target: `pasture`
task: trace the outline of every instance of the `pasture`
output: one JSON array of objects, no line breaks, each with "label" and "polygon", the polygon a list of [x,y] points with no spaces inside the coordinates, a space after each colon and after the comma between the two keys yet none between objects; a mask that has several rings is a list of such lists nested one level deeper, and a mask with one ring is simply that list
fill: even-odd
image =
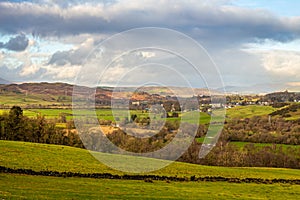
[{"label": "pasture", "polygon": [[[125,173],[114,170],[101,163],[97,160],[86,150],[67,146],[53,145],[30,143],[23,142],[5,141],[0,141],[0,149],[1,153],[0,162],[0,166],[2,166],[17,169],[31,169],[36,171],[51,170],[49,171],[68,172],[93,173],[107,173],[123,175]],[[146,173],[152,175],[187,177],[194,176],[198,177],[209,176],[219,176],[233,178],[252,178],[275,179],[300,179],[300,171],[295,169],[265,168],[257,168],[253,167],[249,168],[231,168],[225,167],[205,166],[178,162],[174,162],[166,167],[157,171]],[[146,162],[148,158],[138,157],[124,156],[124,161],[123,165],[134,162]],[[113,159],[120,155],[116,155],[101,153],[96,153],[100,157]],[[157,162],[163,162],[165,161],[159,160]]]},{"label": "pasture", "polygon": [[245,145],[252,144],[256,147],[272,147],[274,144],[278,148],[282,147],[284,151],[285,150],[288,148],[291,148],[300,149],[300,145],[292,145],[280,144],[264,143],[258,143],[242,142],[231,142],[231,144],[233,144],[241,148],[243,148]]},{"label": "pasture", "polygon": [[72,102],[71,97],[65,96],[66,100],[63,102],[58,102],[58,96],[51,95],[35,94],[28,94],[28,95],[20,93],[15,93],[11,92],[9,93],[5,93],[5,95],[0,95],[0,101],[2,105],[11,106],[17,105],[21,106],[34,105],[51,105],[55,104],[59,105],[63,103],[67,104],[71,104]]},{"label": "pasture", "polygon": [[[283,199],[296,199],[300,194],[300,185],[286,184],[231,183],[227,182],[191,182],[155,181],[147,182],[140,180],[93,179],[92,178],[35,176],[15,174],[0,173],[0,198],[3,199],[156,199],[160,198],[169,199]],[[42,170],[66,172],[95,173],[107,173],[124,175],[124,172],[114,170],[100,163],[86,150],[65,146],[41,144],[7,141],[0,141],[0,148],[1,154],[0,161],[0,165],[17,169],[32,169],[38,171]],[[300,170],[284,169],[260,168],[233,168],[204,166],[175,162],[170,165],[158,171],[146,173],[155,175],[166,176],[188,177],[193,176],[199,177],[210,176],[217,176],[237,178],[289,179],[300,179]],[[128,156],[124,158],[128,162],[132,162],[136,160]],[[113,158],[117,155],[107,154],[100,155]],[[149,158],[140,158],[140,161],[146,160]]]},{"label": "pasture", "polygon": [[240,184],[221,182],[172,182],[168,183],[163,181],[156,181],[149,183],[143,181],[127,180],[119,180],[80,178],[64,178],[50,177],[4,174],[0,174],[0,199],[63,199],[156,199],[160,198],[167,199],[287,199],[296,199],[300,194],[300,185],[283,185],[277,184],[269,185],[249,183],[245,184]]},{"label": "pasture", "polygon": [[237,106],[226,110],[226,116],[231,119],[238,118],[242,119],[246,118],[250,118],[256,116],[260,116],[267,115],[277,110],[277,109],[272,107],[272,106],[251,105],[247,105],[249,106]]},{"label": "pasture", "polygon": [[[132,110],[128,111],[124,110],[117,110],[115,116],[111,109],[107,109],[85,110],[81,110],[77,109],[73,111],[72,109],[24,109],[23,112],[24,116],[31,117],[35,117],[39,115],[43,116],[47,119],[59,119],[63,114],[66,118],[66,120],[72,120],[74,116],[79,117],[83,116],[87,118],[97,116],[98,119],[107,120],[111,120],[109,121],[116,122],[115,117],[118,117],[120,121],[126,118],[130,118],[130,115],[135,114],[141,118],[145,118],[149,117],[149,113],[144,112],[140,110]],[[166,118],[167,121],[181,121],[194,124],[198,122],[194,119],[199,119],[198,123],[203,124],[209,124],[211,117],[206,113],[200,113],[195,111],[193,112],[188,112],[180,114],[178,118]],[[10,109],[0,109],[0,115],[4,113],[8,113]],[[158,115],[156,118],[158,120],[165,120]],[[62,126],[62,124],[59,125]]]}]

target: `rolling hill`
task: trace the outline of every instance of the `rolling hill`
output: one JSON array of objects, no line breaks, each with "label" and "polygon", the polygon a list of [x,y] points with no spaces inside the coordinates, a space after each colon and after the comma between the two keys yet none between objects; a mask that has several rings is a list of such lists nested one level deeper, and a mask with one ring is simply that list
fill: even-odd
[{"label": "rolling hill", "polygon": [[[86,150],[72,147],[56,145],[41,144],[9,141],[0,141],[0,149],[1,153],[0,162],[0,166],[16,169],[31,169],[37,171],[41,171],[46,170],[62,172],[94,173],[108,173],[120,175],[124,175],[125,173],[112,169],[101,163],[97,160]],[[171,176],[184,177],[197,176],[195,177],[214,176],[218,176],[232,178],[251,178],[274,179],[300,179],[300,171],[293,169],[259,168],[234,168],[222,167],[206,166],[177,162],[173,162],[172,164],[158,171],[146,173],[149,175]],[[126,162],[135,162],[137,161],[136,157],[124,156]],[[98,156],[112,158],[117,155],[98,153]],[[141,162],[145,161],[149,158],[139,158],[138,161]]]},{"label": "rolling hill", "polygon": [[[36,105],[61,106],[70,106],[72,103],[73,90],[75,86],[67,83],[49,83],[45,82],[37,83],[8,84],[1,84],[1,78],[0,80],[0,105],[5,106],[10,106],[15,104],[27,106],[35,104]],[[111,87],[103,87],[91,88],[83,86],[76,86],[76,91],[80,91],[76,95],[76,99],[82,99],[86,101],[89,97],[91,99],[95,98],[96,105],[110,106],[112,97],[116,99],[131,99],[131,101],[154,101],[159,102],[167,100],[167,96],[174,96],[186,98],[195,95],[210,95],[212,91],[208,91],[207,89],[193,89],[194,93],[187,93],[187,88],[175,87],[151,87],[153,86],[138,88],[133,94],[132,92],[133,88],[129,87],[118,88],[118,91]],[[219,94],[221,93],[213,92],[213,94]]]},{"label": "rolling hill", "polygon": [[[296,199],[300,194],[300,185],[287,183],[286,181],[300,179],[300,170],[284,169],[260,168],[233,168],[204,166],[175,162],[161,170],[139,175],[144,176],[156,176],[165,177],[165,181],[148,179],[141,180],[117,179],[108,179],[96,178],[92,173],[110,174],[121,177],[137,176],[114,170],[100,163],[86,150],[64,146],[18,142],[8,141],[0,141],[0,149],[1,153],[0,162],[0,168],[7,167],[11,169],[16,169],[14,173],[8,173],[0,172],[0,198],[3,199],[114,199],[156,199],[160,198],[169,199],[278,199],[282,198],[287,199]],[[22,174],[22,171],[33,173],[29,170],[39,171],[44,170],[48,171],[50,176],[30,175]],[[193,176],[195,180],[201,177],[216,177],[210,181],[192,181]],[[258,182],[263,179],[274,180],[280,180],[282,183],[277,183],[267,182],[263,184]],[[184,181],[169,181],[166,177],[183,178]],[[248,180],[252,178],[257,182],[237,183],[240,180]],[[231,178],[234,182],[219,181],[223,177]],[[85,176],[89,175],[95,178],[83,178],[73,175],[79,175],[81,174]],[[108,157],[113,159],[115,155],[109,154],[101,154],[101,156]],[[133,162],[132,158],[126,157],[127,162]],[[58,178],[59,173],[66,174]],[[141,158],[140,162],[148,158]],[[190,180],[185,177],[192,177]],[[68,177],[71,173],[73,177]]]}]

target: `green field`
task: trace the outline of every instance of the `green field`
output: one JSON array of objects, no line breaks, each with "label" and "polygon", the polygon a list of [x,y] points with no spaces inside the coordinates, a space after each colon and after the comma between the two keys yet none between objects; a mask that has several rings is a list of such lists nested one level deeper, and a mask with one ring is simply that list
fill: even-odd
[{"label": "green field", "polygon": [[285,117],[286,120],[296,120],[300,119],[300,109],[298,109],[294,112],[289,112],[288,114],[292,115],[290,116],[292,117]]},{"label": "green field", "polygon": [[8,93],[4,95],[0,95],[0,104],[8,106],[15,106],[13,105],[25,106],[30,104],[33,105],[50,105],[55,104],[59,105],[63,103],[67,104],[71,104],[72,102],[71,97],[65,96],[66,100],[67,101],[61,102],[57,102],[58,96],[51,95],[33,94],[35,95],[29,94],[28,95],[24,94]]},{"label": "green field", "polygon": [[[197,111],[192,111],[194,112],[189,112],[183,113],[180,115],[181,119],[185,122],[193,124],[197,124],[197,121],[194,120],[199,119],[199,123],[202,124],[209,124],[211,119],[210,115],[206,113],[201,112],[201,113]],[[180,121],[180,118],[167,118],[167,121]]]},{"label": "green field", "polygon": [[107,180],[99,179],[77,178],[64,178],[48,177],[4,174],[0,174],[0,198],[3,199],[74,199],[156,199],[160,198],[167,199],[284,199],[288,200],[296,199],[300,194],[300,185],[279,185],[281,184],[266,185],[248,184],[241,184],[217,182],[181,182],[183,183],[173,182],[167,183],[163,181],[156,181],[149,183],[143,181],[125,180]]},{"label": "green field", "polygon": [[[0,162],[0,166],[18,169],[19,168],[28,169],[32,169],[36,171],[47,170],[63,172],[100,173],[123,174],[125,173],[114,170],[102,164],[91,155],[87,150],[65,146],[41,144],[7,141],[0,141],[0,149],[1,153]],[[235,177],[238,178],[254,178],[273,179],[277,178],[288,179],[300,179],[300,170],[290,169],[251,168],[232,168],[222,167],[204,166],[178,162],[175,162],[170,165],[158,171],[146,173],[148,174],[184,177],[189,177],[195,175],[196,177],[209,176]],[[129,163],[137,160],[134,157],[127,156],[125,160]],[[100,156],[112,158],[116,155],[99,153]],[[140,158],[140,162],[147,158]]]},{"label": "green field", "polygon": [[[225,182],[176,182],[154,181],[151,183],[143,181],[129,180],[92,179],[88,178],[66,178],[34,176],[0,173],[0,198],[3,199],[155,199],[159,198],[170,199],[283,199],[296,199],[300,194],[300,185],[280,184],[231,183]],[[32,169],[36,171],[46,170],[50,171],[92,173],[107,173],[124,175],[124,172],[114,170],[98,162],[87,150],[64,146],[8,141],[0,141],[0,149],[1,153],[0,162],[1,166],[18,169]],[[158,171],[146,173],[155,175],[166,176],[189,177],[195,175],[196,177],[213,176],[244,178],[283,179],[300,179],[300,170],[286,169],[256,168],[233,168],[204,166],[175,162],[168,166]],[[128,156],[124,159],[129,163],[137,160]],[[98,153],[102,155],[113,159],[115,155]],[[147,158],[140,158],[140,161],[147,160]]]},{"label": "green field", "polygon": [[[230,144],[236,145],[238,147],[242,149],[242,148],[246,146],[244,145],[252,144],[256,147],[262,147],[260,148],[266,147],[270,147],[274,145],[278,148],[282,147],[284,151],[285,150],[289,148],[291,148],[300,149],[300,145],[292,145],[280,144],[264,143],[258,143],[242,142],[230,142]],[[196,141],[199,143],[203,143],[205,138],[206,137],[202,137],[200,138],[196,138]]]},{"label": "green field", "polygon": [[[66,120],[71,120],[73,119],[73,115],[75,113],[78,117],[82,116],[87,117],[92,117],[96,115],[98,119],[108,120],[115,121],[113,114],[111,109],[97,109],[96,111],[90,110],[77,110],[73,113],[73,109],[24,109],[23,114],[28,117],[35,117],[38,115],[42,115],[47,119],[53,119],[57,118],[58,119],[60,115],[64,115],[66,116]],[[192,112],[194,113],[184,113],[178,118],[168,118],[165,120],[170,121],[180,121],[182,118],[184,122],[195,124],[195,119],[199,118],[199,123],[202,124],[208,124],[210,121],[210,117],[211,116],[206,113]],[[149,114],[141,111],[139,110],[133,110],[129,112],[125,110],[123,111],[117,112],[120,119],[121,120],[126,117],[130,116],[132,114],[136,114],[139,116],[137,117],[145,118],[149,116]],[[0,109],[0,114],[7,113],[9,112],[9,109]],[[156,118],[159,120],[163,120],[164,119]],[[195,114],[199,115],[200,116],[195,116]]]},{"label": "green field", "polygon": [[[40,114],[41,115],[45,116],[46,119],[52,119],[57,118],[61,115],[65,115],[67,120],[71,120],[73,117],[73,110],[71,109],[24,109],[23,114],[28,117],[35,117]],[[113,122],[114,117],[113,117],[111,109],[98,109],[100,110],[96,110],[96,114],[99,119],[112,120]],[[76,110],[76,113],[80,116],[91,116],[95,115],[95,111],[91,110]],[[2,109],[1,111],[0,109],[0,114],[7,113],[10,111],[8,110]],[[134,111],[137,112],[142,115],[141,111]]]},{"label": "green field", "polygon": [[[242,142],[232,142],[230,143],[236,145],[241,148],[242,148],[246,145],[248,144],[252,144],[256,147],[265,147],[269,146],[270,147],[274,145],[275,144],[269,143],[258,143]],[[277,148],[282,147],[284,149],[291,148],[300,149],[300,145],[290,145],[280,144],[276,144],[276,146]]]},{"label": "green field", "polygon": [[268,115],[269,114],[277,110],[278,109],[271,107],[273,106],[266,106],[254,105],[250,105],[248,106],[237,106],[233,108],[228,109],[226,112],[227,117],[232,118],[230,119],[239,118],[250,118],[256,116]]}]

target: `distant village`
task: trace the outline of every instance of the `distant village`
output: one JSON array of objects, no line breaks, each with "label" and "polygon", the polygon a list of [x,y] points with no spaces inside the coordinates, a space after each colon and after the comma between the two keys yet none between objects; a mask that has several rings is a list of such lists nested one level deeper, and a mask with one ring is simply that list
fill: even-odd
[{"label": "distant village", "polygon": [[[143,91],[129,92],[128,88],[124,88],[120,91],[114,91],[113,88],[90,88],[80,86],[82,93],[78,93],[75,100],[79,102],[78,106],[84,108],[88,108],[92,106],[97,109],[106,108],[111,108],[113,101],[118,104],[118,100],[121,105],[126,105],[133,110],[142,110],[146,112],[152,109],[153,113],[153,105],[160,105],[167,112],[173,113],[174,117],[176,112],[181,112],[196,111],[210,113],[212,109],[219,108],[226,108],[226,109],[238,106],[255,105],[280,107],[284,104],[295,102],[300,102],[300,93],[286,91],[270,93],[265,95],[251,95],[231,94],[223,95],[217,93],[212,97],[208,91],[203,89],[196,92],[200,95],[188,97],[187,95],[178,97],[174,96],[169,92],[161,93],[161,88],[144,88]],[[10,109],[11,105],[5,102],[10,102],[4,98],[7,98],[15,99],[22,108],[27,109],[51,109],[53,108],[68,109],[72,108],[73,85],[62,83],[48,83],[31,83],[0,85],[0,94],[3,98],[0,104],[0,109]],[[113,96],[113,92],[117,92]],[[179,87],[180,91],[183,89]]]},{"label": "distant village", "polygon": [[300,93],[286,91],[280,92],[276,92],[264,95],[239,95],[237,94],[227,95],[225,101],[225,98],[219,98],[215,95],[213,103],[211,96],[204,95],[200,95],[189,98],[179,98],[168,96],[164,100],[160,99],[157,102],[154,97],[151,101],[130,101],[130,109],[138,109],[148,111],[150,106],[148,105],[159,104],[165,108],[167,112],[176,112],[181,111],[185,112],[192,111],[196,111],[210,113],[212,109],[225,108],[227,109],[239,106],[255,105],[268,106],[280,107],[284,104],[295,102],[300,102]]}]

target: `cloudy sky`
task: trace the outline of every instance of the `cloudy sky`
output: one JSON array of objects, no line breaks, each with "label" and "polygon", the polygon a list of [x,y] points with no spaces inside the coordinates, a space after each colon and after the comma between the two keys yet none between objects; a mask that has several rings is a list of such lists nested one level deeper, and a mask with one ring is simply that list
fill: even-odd
[{"label": "cloudy sky", "polygon": [[[90,0],[86,1],[76,0],[72,1],[46,0],[16,0],[12,1],[0,0],[0,78],[14,82],[33,82],[42,81],[74,83],[75,78],[84,66],[85,59],[98,44],[117,33],[135,28],[150,27],[158,27],[172,29],[187,35],[199,43],[207,52],[218,67],[226,86],[252,87],[252,86],[275,89],[296,88],[300,86],[300,47],[300,1],[294,0],[190,0],[183,1],[169,0]],[[122,74],[130,59],[124,59],[123,63],[119,63],[110,74],[109,78],[103,84],[109,85],[116,74]],[[191,84],[195,87],[203,87],[203,81],[192,80]],[[151,57],[156,54],[152,52],[141,52],[142,57]],[[143,78],[143,70],[136,74],[139,78]],[[168,75],[161,73],[165,79]],[[167,56],[163,52],[160,56]]]}]

